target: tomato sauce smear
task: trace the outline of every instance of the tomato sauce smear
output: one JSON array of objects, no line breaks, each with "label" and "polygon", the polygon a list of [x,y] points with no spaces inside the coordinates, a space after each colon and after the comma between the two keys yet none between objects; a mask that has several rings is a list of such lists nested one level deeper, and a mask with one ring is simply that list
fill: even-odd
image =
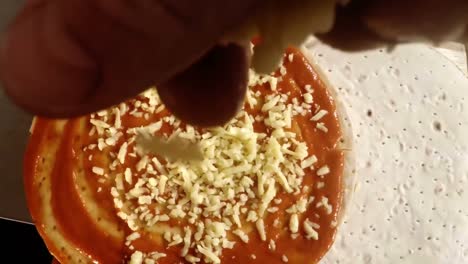
[{"label": "tomato sauce smear", "polygon": [[[297,139],[306,142],[309,152],[317,156],[317,162],[312,170],[306,170],[302,185],[310,187],[308,193],[290,194],[280,191],[276,197],[282,200],[276,213],[266,214],[264,221],[268,236],[268,241],[262,241],[255,229],[250,233],[248,244],[237,239],[233,249],[224,249],[221,258],[221,263],[284,263],[286,254],[288,263],[317,263],[329,249],[333,242],[336,232],[336,227],[342,209],[344,161],[344,150],[340,149],[339,144],[343,134],[334,100],[325,84],[304,55],[297,49],[288,48],[284,60],[285,75],[278,70],[273,75],[280,78],[276,92],[272,90],[267,82],[253,88],[264,95],[275,93],[288,93],[290,99],[295,98],[302,104],[305,85],[313,86],[313,103],[329,113],[319,120],[326,126],[327,132],[322,131],[310,122],[314,112],[295,116],[292,130],[298,134]],[[66,121],[63,129],[58,132],[54,129],[55,120],[36,118],[33,131],[26,152],[24,166],[25,187],[29,209],[36,226],[52,254],[62,263],[73,263],[51,237],[47,224],[45,212],[46,204],[50,206],[52,215],[58,224],[52,227],[94,263],[120,263],[129,259],[131,253],[125,245],[125,237],[132,233],[124,221],[116,216],[117,212],[110,194],[112,185],[98,181],[93,169],[97,165],[106,166],[108,152],[83,148],[96,140],[96,136],[90,135],[89,116]],[[297,237],[293,238],[287,229],[289,218],[286,210],[304,195],[318,198],[325,196],[333,209],[331,213],[327,213],[321,208],[316,208],[315,203],[310,205],[305,213],[301,214],[299,221],[301,227]],[[184,258],[180,256],[181,245],[168,248],[158,243],[147,234],[142,233],[141,238],[136,241],[135,246],[140,250],[156,250],[167,255],[156,263],[185,263]],[[142,126],[156,121],[169,113],[165,110],[146,119],[141,117],[127,116],[122,118],[122,126]],[[307,239],[302,227],[303,220],[307,218],[321,226],[317,229],[319,240]],[[98,218],[90,212],[89,205],[85,203],[84,193],[97,203],[100,213]],[[50,181],[50,198],[46,199],[41,191],[45,176]],[[135,168],[136,160],[126,159],[125,164],[117,168],[115,173],[123,173],[126,167]],[[255,116],[264,114],[258,107],[252,108],[246,103],[244,108],[247,113]],[[44,175],[41,165],[46,159],[51,160],[53,167],[48,175]],[[116,228],[114,234],[102,228],[98,221],[105,221]],[[271,133],[268,129],[260,122],[255,122],[255,132]],[[317,169],[326,165],[330,171],[325,177],[317,177]],[[53,144],[59,144],[53,158],[49,156],[51,152],[46,149]],[[278,219],[287,224],[277,228],[273,223]],[[269,248],[269,239],[275,240],[276,250]],[[173,129],[169,126],[163,126],[160,131],[168,133]],[[171,221],[172,225],[186,225],[184,221]],[[116,144],[117,149],[126,139],[124,135]],[[318,182],[323,183],[321,187],[317,187]]]}]

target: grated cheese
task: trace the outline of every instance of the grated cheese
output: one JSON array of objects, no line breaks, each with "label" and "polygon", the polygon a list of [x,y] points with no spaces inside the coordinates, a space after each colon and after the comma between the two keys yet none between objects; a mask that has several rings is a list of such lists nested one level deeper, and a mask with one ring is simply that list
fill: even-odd
[{"label": "grated cheese", "polygon": [[268,246],[271,251],[275,251],[276,249],[276,242],[272,239],[270,239],[269,244]]},{"label": "grated cheese", "polygon": [[201,261],[201,259],[192,255],[186,255],[185,258],[185,260],[189,262],[190,263],[196,263]]},{"label": "grated cheese", "polygon": [[292,234],[293,233],[297,233],[299,229],[299,224],[298,215],[295,213],[290,216],[289,228]]},{"label": "grated cheese", "polygon": [[328,111],[321,109],[323,110],[319,110],[311,119],[311,121],[318,121],[326,115],[328,114]]},{"label": "grated cheese", "polygon": [[128,236],[127,235],[126,241],[129,242],[133,241],[139,238],[140,238],[140,234],[137,232],[133,232],[133,233]]},{"label": "grated cheese", "polygon": [[326,133],[328,132],[328,129],[323,122],[319,122],[316,124],[316,128]]},{"label": "grated cheese", "polygon": [[105,172],[103,168],[94,166],[93,168],[92,166],[92,172],[98,175],[104,175]]},{"label": "grated cheese", "polygon": [[127,149],[128,145],[127,142],[124,142],[121,146],[118,153],[118,156],[117,156],[120,163],[123,164],[125,163],[125,158],[127,153]]},{"label": "grated cheese", "polygon": [[143,262],[143,253],[140,251],[136,251],[131,255],[130,259],[129,264],[142,264]]},{"label": "grated cheese", "polygon": [[333,208],[328,202],[328,198],[324,196],[323,196],[321,200],[317,203],[316,208],[320,208],[321,207],[325,208],[325,210],[328,215],[332,213],[333,209]]},{"label": "grated cheese", "polygon": [[279,95],[276,96],[267,100],[267,102],[262,106],[261,111],[263,112],[267,112],[273,108],[279,101],[280,97]]},{"label": "grated cheese", "polygon": [[136,165],[136,167],[137,171],[142,171],[148,164],[149,159],[148,156],[144,155]]},{"label": "grated cheese", "polygon": [[206,257],[206,261],[209,263],[221,263],[221,261],[217,255],[212,251],[207,248],[204,247],[200,245],[197,246],[198,251]]},{"label": "grated cheese", "polygon": [[313,102],[313,97],[311,93],[305,93],[304,95],[303,93],[304,102],[308,104],[312,104]]},{"label": "grated cheese", "polygon": [[[305,85],[306,92],[300,97],[275,93],[281,78],[249,72],[249,86],[268,83],[272,93],[264,96],[259,92],[249,89],[246,98],[248,107],[259,109],[264,115],[250,116],[244,111],[223,127],[206,129],[202,132],[183,124],[172,115],[167,116],[155,90],[151,88],[143,94],[144,100],[134,100],[132,108],[123,103],[109,111],[93,117],[90,121],[99,138],[88,149],[97,148],[101,151],[107,148],[112,159],[109,168],[93,167],[92,172],[104,176],[107,168],[112,173],[126,163],[136,164],[134,169],[126,168],[121,173],[117,173],[111,191],[118,217],[125,221],[133,233],[127,237],[128,248],[134,251],[130,259],[134,263],[153,264],[162,253],[146,253],[134,250],[130,242],[138,238],[136,234],[144,228],[167,224],[170,220],[185,219],[191,224],[162,234],[167,247],[179,246],[180,254],[188,263],[220,263],[223,249],[233,248],[236,242],[231,240],[234,236],[244,243],[249,243],[251,232],[257,232],[261,240],[268,244],[271,250],[276,250],[276,242],[271,238],[267,243],[268,231],[264,221],[268,215],[279,212],[283,202],[277,195],[283,193],[300,196],[295,204],[286,209],[289,218],[283,220],[275,219],[272,225],[276,228],[285,228],[294,239],[305,234],[299,232],[301,218],[315,198],[307,194],[308,186],[302,186],[303,179],[318,161],[317,156],[309,154],[308,146],[295,131],[297,116],[309,113],[313,102],[313,88],[309,85]],[[167,158],[138,150],[138,138],[141,133],[167,139],[179,138],[198,145],[202,159],[195,161]],[[126,115],[150,117],[156,113],[162,113],[160,120],[141,127],[126,128],[121,125]],[[307,219],[302,223],[307,239],[318,239],[318,234],[313,223]],[[314,106],[317,111],[310,120],[320,129],[326,128],[319,120],[329,113],[325,110],[320,110],[319,106]],[[326,197],[318,197],[317,209],[328,214],[333,210]],[[268,133],[258,133],[253,128],[259,123],[266,126]],[[323,166],[315,173],[322,177],[330,172],[328,166]],[[162,126],[171,125],[174,130],[170,133],[163,133]],[[286,74],[286,69],[281,65],[280,74]],[[322,188],[324,183],[319,181],[316,188]],[[294,57],[289,55],[288,59],[291,63]],[[282,260],[287,262],[287,256],[283,255]],[[115,145],[124,139],[120,147]]]},{"label": "grated cheese", "polygon": [[279,68],[280,69],[280,73],[282,76],[286,75],[287,71],[283,64],[281,64]]},{"label": "grated cheese", "polygon": [[129,184],[131,185],[132,183],[132,174],[131,169],[127,167],[125,170],[124,175],[125,181]]},{"label": "grated cheese", "polygon": [[184,239],[183,240],[184,244],[183,248],[180,255],[185,257],[188,253],[190,246],[191,242],[192,232],[190,228],[189,227],[185,227],[184,229],[185,233]]},{"label": "grated cheese", "polygon": [[302,161],[300,166],[301,166],[302,169],[311,167],[314,164],[318,161],[317,157],[314,155],[311,156]]},{"label": "grated cheese", "polygon": [[121,128],[121,112],[119,108],[114,108],[115,117],[114,126],[117,129]]},{"label": "grated cheese", "polygon": [[303,223],[303,227],[305,232],[306,232],[307,236],[305,237],[308,239],[318,240],[319,236],[317,231],[315,230],[314,229],[313,224],[309,219],[305,219]]},{"label": "grated cheese", "polygon": [[232,232],[239,237],[244,243],[248,243],[249,242],[249,238],[247,234],[245,234],[241,229],[237,229]]},{"label": "grated cheese", "polygon": [[330,173],[330,171],[329,167],[325,165],[326,166],[321,167],[317,172],[317,175],[320,176],[324,176]]},{"label": "grated cheese", "polygon": [[260,237],[262,241],[266,241],[266,233],[264,225],[264,223],[263,219],[260,219],[256,221],[256,227]]}]

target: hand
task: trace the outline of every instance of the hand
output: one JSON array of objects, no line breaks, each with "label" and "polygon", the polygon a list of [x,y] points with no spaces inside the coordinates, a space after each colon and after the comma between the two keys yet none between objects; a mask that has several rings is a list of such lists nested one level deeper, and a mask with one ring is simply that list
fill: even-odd
[{"label": "hand", "polygon": [[351,0],[347,6],[337,8],[335,25],[331,31],[325,34],[319,34],[318,37],[324,42],[336,48],[348,51],[354,51],[391,45],[403,42],[426,41],[437,43],[445,41],[459,41],[468,45],[468,0],[448,0],[444,1],[434,0]]},{"label": "hand", "polygon": [[[0,73],[8,94],[21,106],[35,114],[57,117],[67,117],[92,112],[112,105],[132,97],[152,85],[157,84],[161,98],[168,108],[180,118],[192,124],[208,126],[222,124],[232,118],[243,102],[246,87],[248,61],[246,48],[238,45],[217,45],[221,37],[268,0],[232,0],[228,1],[206,0],[160,0],[67,0],[29,0],[27,5],[11,26],[0,54]],[[468,22],[465,15],[468,11],[468,0],[413,0],[352,0],[349,5],[337,9],[336,23],[329,33],[318,35],[324,42],[341,49],[350,51],[366,49],[400,42],[427,39],[437,42],[447,40],[460,40],[468,43]]]},{"label": "hand", "polygon": [[261,0],[231,0],[227,1],[209,0],[159,0],[67,0],[29,0],[9,28],[0,53],[0,73],[6,92],[18,105],[35,114],[50,117],[68,117],[89,113],[121,102],[136,95],[152,85],[157,84],[161,98],[169,109],[182,119],[191,123],[205,126],[221,124],[232,118],[240,107],[245,94],[248,70],[247,48],[237,45],[217,45],[222,36],[253,12]]}]

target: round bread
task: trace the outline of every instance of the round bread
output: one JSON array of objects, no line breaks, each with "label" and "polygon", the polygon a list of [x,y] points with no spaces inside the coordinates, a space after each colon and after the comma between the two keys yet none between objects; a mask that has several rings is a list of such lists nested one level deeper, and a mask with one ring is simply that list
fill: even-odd
[{"label": "round bread", "polygon": [[[113,186],[118,190],[119,184],[127,184],[127,178],[104,168],[113,160],[120,160],[121,152],[113,154],[105,148],[99,152],[100,161],[92,163],[88,162],[94,158],[86,153],[91,149],[100,148],[99,144],[93,146],[84,144],[91,133],[99,133],[99,127],[107,127],[102,122],[90,121],[106,115],[102,112],[86,117],[69,120],[52,120],[36,119],[32,127],[32,135],[25,161],[25,184],[30,211],[39,231],[51,253],[63,263],[88,263],[99,258],[118,263],[123,254],[128,257],[122,261],[136,263],[143,258],[132,253],[132,241],[140,239],[140,235],[134,235],[132,223],[127,220],[123,222],[118,199],[112,188],[101,187],[106,191],[96,190],[96,184],[110,178]],[[273,251],[271,258],[276,254],[279,261],[288,261],[292,263],[303,263],[304,257],[313,256],[318,260],[325,254],[334,239],[335,229],[342,219],[354,187],[354,169],[350,123],[343,106],[332,87],[320,74],[314,76],[315,80],[323,83],[327,91],[325,95],[336,109],[334,113],[329,113],[327,118],[322,118],[326,124],[330,118],[336,118],[340,133],[335,145],[330,150],[342,156],[342,175],[331,174],[317,177],[317,182],[307,188],[323,188],[324,182],[335,182],[339,184],[333,197],[329,196],[331,204],[336,202],[336,207],[327,208],[327,201],[317,196],[317,200],[308,198],[309,211],[319,217],[319,212],[327,226],[319,227],[331,230],[323,236],[324,242],[318,242],[315,255],[307,255],[286,246],[288,255],[274,252],[274,247],[278,247],[278,251],[283,247],[282,242],[276,245],[271,240],[262,242],[255,231],[249,234],[251,240],[259,240],[259,248],[263,245]],[[144,229],[153,234],[160,234],[161,238],[153,235],[154,243],[164,245],[162,238],[171,227],[162,220]],[[158,250],[158,254],[144,254],[143,257],[150,257],[164,262],[164,254],[171,254],[175,251],[155,246]],[[247,247],[245,252],[235,255],[239,261],[256,261]],[[287,211],[286,230],[288,229],[289,214],[296,214],[290,211],[301,200],[292,200],[287,208],[279,209]],[[97,243],[96,234],[106,234],[108,243]],[[110,195],[114,196],[114,203],[102,202],[102,195]],[[329,217],[321,213],[322,208],[334,213]],[[63,150],[60,145],[73,146],[74,151]],[[245,224],[244,229],[259,227],[258,220],[255,225]],[[93,250],[89,251],[83,241],[93,244]],[[322,133],[322,138],[326,140],[327,134],[316,129],[314,133]],[[73,173],[63,173],[68,166]],[[186,261],[194,260],[196,256],[186,257]],[[305,235],[301,225],[299,235]],[[155,128],[154,123],[144,129]],[[125,242],[124,248],[127,253],[122,254],[122,247]],[[93,175],[88,175],[85,171],[93,171]],[[314,64],[315,73],[320,68]],[[112,144],[108,137],[105,144]],[[327,162],[319,157],[319,163]],[[314,171],[321,169],[318,164]],[[277,211],[272,208],[271,215]],[[216,262],[214,257],[208,261]],[[86,214],[90,217],[79,217]],[[238,238],[233,240],[242,243]],[[109,207],[117,209],[109,211]],[[324,219],[332,219],[329,223]],[[295,57],[297,61],[303,58]],[[275,206],[281,206],[281,201]],[[130,155],[130,147],[127,154]],[[182,254],[177,251],[176,255]]]}]

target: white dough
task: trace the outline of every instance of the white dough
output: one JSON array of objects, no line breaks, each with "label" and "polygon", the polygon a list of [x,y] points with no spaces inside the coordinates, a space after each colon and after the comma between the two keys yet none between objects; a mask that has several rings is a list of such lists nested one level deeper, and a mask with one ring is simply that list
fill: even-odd
[{"label": "white dough", "polygon": [[358,185],[334,245],[321,263],[326,264],[381,264],[392,263],[455,264],[468,262],[468,79],[452,62],[430,47],[416,44],[401,46],[389,53],[384,50],[378,50],[348,54],[334,50],[311,39],[304,46],[305,54],[313,59],[322,68],[332,85],[337,88],[352,123]]}]

